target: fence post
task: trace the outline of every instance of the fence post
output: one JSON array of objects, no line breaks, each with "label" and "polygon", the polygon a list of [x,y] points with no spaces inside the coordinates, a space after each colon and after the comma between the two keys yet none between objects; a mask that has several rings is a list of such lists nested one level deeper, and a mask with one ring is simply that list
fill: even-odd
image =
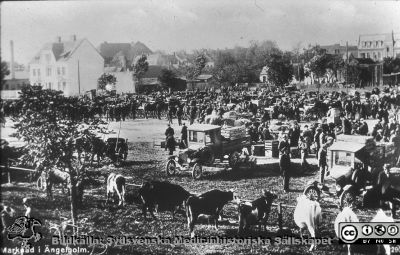
[{"label": "fence post", "polygon": [[278,222],[279,230],[282,230],[282,204],[280,201],[278,204]]},{"label": "fence post", "polygon": [[10,172],[8,170],[7,172],[8,180],[8,184],[12,183],[11,182]]}]

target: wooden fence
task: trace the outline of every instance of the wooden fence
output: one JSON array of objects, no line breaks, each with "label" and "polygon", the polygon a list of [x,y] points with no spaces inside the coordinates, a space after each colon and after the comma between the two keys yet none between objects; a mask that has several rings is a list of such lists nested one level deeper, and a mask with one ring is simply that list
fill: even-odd
[{"label": "wooden fence", "polygon": [[7,173],[7,182],[10,183],[11,183],[11,171],[20,171],[32,173],[36,171],[37,170],[32,169],[17,167],[9,166],[9,167],[2,165],[0,165],[0,169],[2,169],[3,174],[4,172]]}]

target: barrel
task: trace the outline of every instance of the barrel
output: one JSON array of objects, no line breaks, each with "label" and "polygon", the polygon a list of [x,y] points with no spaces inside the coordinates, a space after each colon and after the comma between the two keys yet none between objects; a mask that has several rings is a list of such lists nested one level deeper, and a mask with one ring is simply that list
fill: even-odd
[{"label": "barrel", "polygon": [[279,142],[278,140],[274,140],[273,142],[272,140],[272,157],[275,158],[279,158],[279,152],[278,148]]}]

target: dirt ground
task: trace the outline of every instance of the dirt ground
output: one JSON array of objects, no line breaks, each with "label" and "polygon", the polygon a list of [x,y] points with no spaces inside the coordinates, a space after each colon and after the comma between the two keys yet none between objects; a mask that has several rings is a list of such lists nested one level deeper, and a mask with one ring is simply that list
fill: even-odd
[{"label": "dirt ground", "polygon": [[[141,207],[134,198],[138,188],[134,186],[127,186],[127,204],[123,209],[115,205],[105,205],[106,188],[104,176],[111,172],[120,173],[133,178],[129,183],[140,184],[145,180],[166,180],[180,185],[193,194],[198,194],[213,189],[227,190],[234,189],[241,199],[253,200],[259,197],[263,188],[277,194],[278,198],[275,203],[281,202],[286,205],[295,206],[297,196],[301,194],[308,182],[318,178],[317,168],[314,160],[309,159],[313,166],[308,174],[299,174],[300,170],[299,159],[293,160],[293,177],[290,182],[291,193],[284,193],[282,187],[282,179],[279,175],[279,168],[276,160],[266,160],[266,164],[251,169],[245,168],[234,171],[230,170],[213,172],[206,172],[201,180],[193,180],[187,171],[168,178],[165,172],[167,153],[163,149],[153,146],[153,140],[161,141],[166,125],[166,121],[152,120],[136,120],[122,123],[121,137],[129,138],[129,153],[127,161],[122,167],[117,168],[103,161],[100,166],[88,170],[99,182],[87,188],[85,192],[83,206],[79,211],[79,219],[87,219],[79,233],[100,237],[114,236],[151,237],[173,237],[178,236],[189,237],[186,220],[183,214],[178,214],[173,221],[170,212],[157,212],[158,221],[143,218],[141,211]],[[199,244],[123,244],[108,246],[105,252],[102,245],[95,245],[94,254],[158,254],[307,254],[309,247],[304,245],[276,244],[213,244],[209,243]],[[14,207],[19,215],[23,215],[22,197],[32,198],[35,217],[40,219],[44,225],[40,228],[44,238],[34,245],[43,245],[50,241],[54,232],[49,230],[50,223],[60,223],[60,216],[69,217],[69,203],[67,194],[63,194],[60,188],[56,189],[54,201],[47,200],[44,192],[37,189],[34,183],[15,183],[1,186],[1,199],[3,203]],[[338,211],[336,197],[323,194],[321,202],[324,217],[318,233],[322,237],[329,237],[333,239],[334,245],[320,245],[313,254],[338,254],[347,252],[347,248],[337,244],[333,224]],[[293,208],[283,207],[283,230],[279,231],[277,209],[273,206],[266,231],[259,232],[255,227],[240,237],[252,236],[256,237],[299,236],[299,232],[293,220]],[[228,237],[237,237],[237,205],[230,203],[224,207],[222,221],[218,230],[209,228],[205,221],[195,227],[196,236],[203,237],[215,236]],[[354,210],[362,221],[368,221],[374,215],[374,210]],[[110,123],[110,128],[118,131],[119,123]],[[330,191],[334,191],[334,184],[331,179],[328,183]],[[174,124],[175,131],[181,130]]]}]

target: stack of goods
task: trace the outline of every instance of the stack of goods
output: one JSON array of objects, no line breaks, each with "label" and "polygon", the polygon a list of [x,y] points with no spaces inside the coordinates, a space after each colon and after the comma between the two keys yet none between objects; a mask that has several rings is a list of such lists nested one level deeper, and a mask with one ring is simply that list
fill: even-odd
[{"label": "stack of goods", "polygon": [[273,140],[265,140],[265,156],[272,157],[272,144]]},{"label": "stack of goods", "polygon": [[225,127],[221,129],[221,135],[227,139],[233,140],[241,138],[246,137],[246,130],[245,126],[241,126],[237,127]]},{"label": "stack of goods", "polygon": [[279,142],[278,140],[266,140],[265,143],[265,156],[269,157],[278,158],[279,156],[279,152],[278,148]]},{"label": "stack of goods", "polygon": [[265,145],[261,144],[257,145],[252,145],[252,155],[257,156],[265,156]]},{"label": "stack of goods", "polygon": [[383,158],[387,161],[389,161],[394,155],[394,151],[395,147],[393,143],[379,142],[378,142],[374,151],[370,154],[373,158],[376,157],[379,159],[383,159]]},{"label": "stack of goods", "polygon": [[373,137],[371,136],[367,136],[349,135],[345,135],[341,134],[342,135],[338,135],[336,138],[337,141],[348,142],[362,144],[364,144],[367,151],[370,151],[374,149],[375,145],[376,145]]}]

